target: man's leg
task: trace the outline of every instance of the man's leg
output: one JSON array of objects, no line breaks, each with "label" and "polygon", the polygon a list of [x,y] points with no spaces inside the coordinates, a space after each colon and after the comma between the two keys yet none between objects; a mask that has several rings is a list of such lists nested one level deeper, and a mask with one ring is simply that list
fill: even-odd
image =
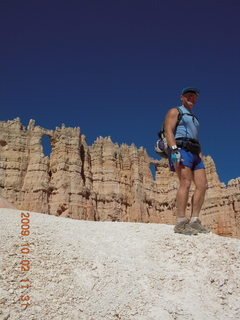
[{"label": "man's leg", "polygon": [[177,222],[174,228],[174,232],[183,234],[188,235],[195,235],[198,233],[195,229],[191,228],[189,224],[188,225],[188,220],[185,216],[185,213],[187,205],[189,193],[190,188],[192,179],[192,171],[189,167],[178,164],[174,164],[175,169],[178,175],[179,181],[179,188],[177,192],[177,198],[176,196],[177,204]]},{"label": "man's leg", "polygon": [[187,205],[190,187],[191,186],[191,182],[193,178],[193,174],[191,168],[180,164],[174,164],[175,169],[179,179],[179,187],[177,193],[176,199],[177,205],[177,217],[185,217],[185,213]]},{"label": "man's leg", "polygon": [[199,214],[204,201],[205,194],[208,187],[207,184],[207,180],[206,176],[205,169],[200,169],[198,170],[194,170],[193,173],[193,179],[195,186],[195,190],[192,199],[192,205],[191,216],[195,217],[199,217]]},{"label": "man's leg", "polygon": [[207,185],[207,180],[206,176],[205,169],[197,169],[199,170],[194,170],[193,175],[193,179],[196,187],[192,199],[192,206],[191,215],[190,226],[195,229],[199,232],[203,233],[207,233],[210,231],[203,226],[202,226],[201,222],[199,218],[199,214],[204,201],[205,194],[208,186]]}]

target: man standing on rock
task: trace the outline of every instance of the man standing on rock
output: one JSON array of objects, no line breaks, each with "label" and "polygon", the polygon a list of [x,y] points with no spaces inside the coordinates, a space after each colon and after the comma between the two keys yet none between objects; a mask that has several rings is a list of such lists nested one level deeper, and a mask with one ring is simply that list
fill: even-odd
[{"label": "man standing on rock", "polygon": [[[186,88],[182,90],[180,98],[182,102],[181,106],[177,108],[171,108],[166,115],[164,126],[165,135],[168,146],[168,157],[170,169],[172,171],[176,171],[179,179],[179,188],[177,192],[176,202],[177,206],[177,221],[173,232],[189,235],[195,235],[199,233],[206,233],[210,232],[201,223],[199,216],[200,211],[204,201],[205,194],[207,187],[207,180],[204,165],[202,159],[201,147],[198,140],[199,123],[197,119],[192,113],[193,106],[196,104],[199,94],[199,90],[196,88]],[[185,217],[185,213],[187,205],[191,183],[193,181],[195,185],[195,190],[192,199],[191,218],[190,220]]]}]

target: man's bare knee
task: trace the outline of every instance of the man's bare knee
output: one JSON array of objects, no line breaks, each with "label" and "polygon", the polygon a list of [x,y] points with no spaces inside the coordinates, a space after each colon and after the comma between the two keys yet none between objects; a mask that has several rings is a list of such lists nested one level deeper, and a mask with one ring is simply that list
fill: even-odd
[{"label": "man's bare knee", "polygon": [[180,188],[182,188],[186,190],[187,191],[189,191],[191,184],[191,180],[187,179],[181,179],[180,184]]},{"label": "man's bare knee", "polygon": [[202,192],[206,192],[206,191],[208,188],[208,184],[206,183],[201,183],[203,184],[198,184],[196,185],[196,189],[197,189]]}]

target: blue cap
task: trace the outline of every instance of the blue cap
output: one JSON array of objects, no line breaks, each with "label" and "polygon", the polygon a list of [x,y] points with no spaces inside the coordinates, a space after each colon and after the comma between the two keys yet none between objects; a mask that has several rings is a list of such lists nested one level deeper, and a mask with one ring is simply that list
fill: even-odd
[{"label": "blue cap", "polygon": [[196,94],[198,96],[200,94],[200,90],[196,88],[190,87],[185,88],[183,89],[181,94],[183,95],[184,94],[188,92],[192,92]]}]

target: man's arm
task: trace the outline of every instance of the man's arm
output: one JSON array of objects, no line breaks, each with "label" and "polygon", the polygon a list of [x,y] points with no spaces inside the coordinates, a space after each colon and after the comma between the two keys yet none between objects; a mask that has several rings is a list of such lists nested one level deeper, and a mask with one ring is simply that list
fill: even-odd
[{"label": "man's arm", "polygon": [[169,147],[176,145],[175,136],[174,138],[174,133],[178,119],[178,117],[179,111],[175,108],[171,108],[168,112],[165,119],[165,123],[164,128],[165,132],[165,136]]}]

